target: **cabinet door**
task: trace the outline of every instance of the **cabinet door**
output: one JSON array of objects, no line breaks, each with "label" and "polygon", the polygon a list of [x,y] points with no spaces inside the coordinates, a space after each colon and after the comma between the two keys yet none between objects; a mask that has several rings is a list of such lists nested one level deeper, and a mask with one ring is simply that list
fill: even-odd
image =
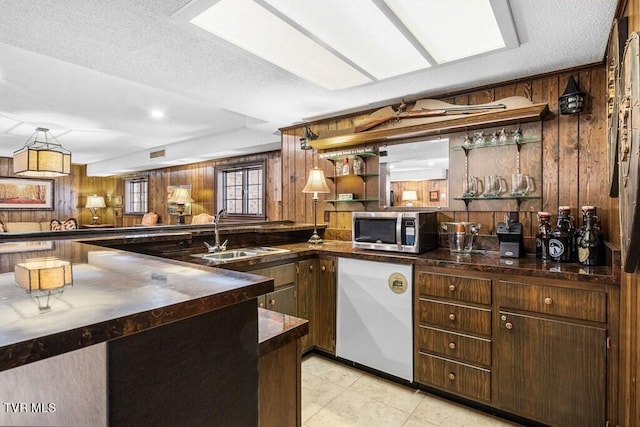
[{"label": "cabinet door", "polygon": [[335,258],[327,258],[319,260],[319,268],[317,296],[317,306],[316,343],[317,347],[328,352],[335,355],[336,327],[336,289],[335,266]]},{"label": "cabinet door", "polygon": [[556,426],[605,426],[606,362],[606,330],[602,328],[503,311],[499,312],[499,327],[494,336],[494,396],[499,406],[523,416]]},{"label": "cabinet door", "polygon": [[309,332],[307,336],[302,337],[301,343],[302,351],[304,352],[314,346],[316,342],[315,331],[316,320],[314,316],[317,310],[315,310],[317,286],[318,262],[317,258],[298,262],[297,285],[297,317],[309,320]]},{"label": "cabinet door", "polygon": [[296,292],[295,283],[290,285],[278,287],[275,291],[266,295],[266,308],[270,310],[285,314],[294,316],[297,314],[296,307]]}]

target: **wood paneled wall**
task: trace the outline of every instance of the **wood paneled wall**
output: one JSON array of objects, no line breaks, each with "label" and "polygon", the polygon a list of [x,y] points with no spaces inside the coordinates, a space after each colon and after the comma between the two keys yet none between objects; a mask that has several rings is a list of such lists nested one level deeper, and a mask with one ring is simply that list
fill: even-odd
[{"label": "wood paneled wall", "polygon": [[[203,212],[212,213],[216,212],[214,189],[214,166],[260,161],[264,161],[266,166],[266,215],[268,220],[280,220],[282,216],[281,175],[282,171],[280,151],[275,151],[247,156],[203,162],[142,172],[138,176],[147,176],[149,180],[149,211],[158,212],[161,223],[175,223],[175,219],[167,214],[167,185],[191,185],[191,195],[195,201],[192,206],[192,216]],[[54,210],[0,210],[0,220],[4,222],[33,221],[44,222],[56,219],[76,218],[80,224],[90,224],[92,221],[90,213],[84,206],[88,195],[96,194],[105,196],[107,208],[99,210],[100,223],[112,224],[117,227],[132,226],[141,222],[141,215],[121,215],[116,213],[123,211],[114,206],[116,196],[123,196],[124,176],[102,177],[87,177],[86,166],[73,164],[71,176],[54,178]],[[12,158],[0,157],[0,176],[13,176]],[[186,222],[190,223],[190,217],[186,217]]]},{"label": "wood paneled wall", "polygon": [[[569,205],[577,217],[582,205],[592,204],[598,208],[598,213],[607,228],[607,239],[619,245],[619,229],[616,210],[610,203],[608,192],[606,154],[606,70],[604,64],[573,71],[557,73],[453,96],[434,97],[458,105],[489,103],[510,96],[523,96],[535,103],[548,103],[550,112],[542,122],[542,153],[543,175],[541,208],[555,214],[560,205]],[[285,218],[308,223],[313,222],[310,198],[301,193],[309,169],[317,163],[328,174],[331,166],[319,161],[314,151],[304,151],[300,149],[299,139],[302,132],[300,127],[282,128],[283,192],[286,196],[283,205],[283,214]],[[506,213],[476,208],[471,204],[468,210],[451,210],[443,209],[440,216],[442,220],[476,221],[482,224],[483,233],[494,234],[497,222],[502,221]],[[572,74],[581,88],[587,95],[586,109],[578,115],[562,116],[558,110],[558,97],[562,94]],[[320,202],[319,218],[327,220],[329,236],[350,238],[351,212],[339,212],[330,204]],[[327,120],[309,124],[315,133],[352,127],[355,120],[367,116],[364,114]],[[523,212],[521,216],[526,236],[535,236],[537,228],[536,212]]]},{"label": "wood paneled wall", "polygon": [[[54,203],[53,210],[10,210],[0,209],[0,219],[4,222],[19,222],[23,221],[30,222],[34,221],[41,222],[46,222],[54,219],[65,220],[69,218],[76,218],[79,224],[91,223],[92,219],[89,211],[84,208],[87,196],[95,194],[106,196],[109,194],[116,195],[119,178],[113,177],[86,177],[86,165],[73,164],[71,175],[63,177],[53,178],[54,184]],[[117,224],[113,208],[108,205],[113,204],[106,200],[108,207],[99,211],[100,222],[108,224]],[[0,157],[0,176],[13,177],[13,171],[12,158]]]},{"label": "wood paneled wall", "polygon": [[[191,196],[195,201],[192,205],[192,216],[201,213],[214,214],[220,207],[216,206],[214,186],[215,182],[215,167],[251,162],[265,161],[266,173],[265,191],[266,199],[266,215],[268,220],[281,220],[282,203],[281,182],[282,171],[280,151],[271,152],[226,159],[221,159],[148,171],[133,176],[147,176],[149,180],[149,210],[158,213],[161,223],[175,223],[176,219],[168,215],[167,186],[184,185],[191,185]],[[133,226],[141,221],[141,215],[124,215],[122,226]],[[123,182],[126,177],[120,177],[118,184],[120,194],[122,194]],[[185,219],[187,225],[192,220],[188,215]]]},{"label": "wood paneled wall", "polygon": [[[638,340],[638,329],[640,325],[640,294],[638,290],[640,283],[640,274],[637,270],[634,274],[622,273],[620,293],[621,304],[620,347],[620,373],[619,418],[621,426],[640,426],[640,389],[638,375],[640,375],[640,344]],[[628,17],[628,27],[629,33],[640,31],[640,0],[622,0],[619,5],[623,12],[619,15]],[[615,206],[616,212],[619,206]]]}]

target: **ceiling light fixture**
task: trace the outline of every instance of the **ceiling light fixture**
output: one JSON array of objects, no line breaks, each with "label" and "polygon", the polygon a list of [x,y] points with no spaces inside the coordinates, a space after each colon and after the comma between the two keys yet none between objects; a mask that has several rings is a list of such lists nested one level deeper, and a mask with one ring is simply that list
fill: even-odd
[{"label": "ceiling light fixture", "polygon": [[153,119],[160,120],[165,118],[165,114],[164,111],[158,109],[154,109],[150,111],[150,115]]},{"label": "ceiling light fixture", "polygon": [[14,152],[13,159],[13,170],[15,175],[31,177],[57,177],[71,174],[71,152],[63,148],[56,138],[52,136],[47,128],[38,127],[32,136],[28,139],[23,148]]}]

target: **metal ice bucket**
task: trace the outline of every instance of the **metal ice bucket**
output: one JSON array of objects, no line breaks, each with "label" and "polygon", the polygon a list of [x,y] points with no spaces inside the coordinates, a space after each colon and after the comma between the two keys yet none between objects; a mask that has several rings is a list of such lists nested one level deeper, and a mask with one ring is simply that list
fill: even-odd
[{"label": "metal ice bucket", "polygon": [[449,248],[452,253],[470,253],[472,249],[474,236],[476,236],[481,226],[480,224],[471,222],[446,222],[441,224],[443,230],[447,231],[448,235]]}]

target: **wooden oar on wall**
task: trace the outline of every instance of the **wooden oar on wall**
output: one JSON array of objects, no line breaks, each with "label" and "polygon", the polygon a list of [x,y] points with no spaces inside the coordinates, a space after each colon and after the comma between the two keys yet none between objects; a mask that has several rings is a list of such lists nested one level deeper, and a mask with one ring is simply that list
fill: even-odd
[{"label": "wooden oar on wall", "polygon": [[405,118],[418,118],[440,116],[444,116],[450,114],[458,115],[463,114],[469,114],[483,112],[490,110],[503,109],[508,107],[504,104],[487,104],[489,105],[465,106],[435,109],[422,108],[418,110],[414,109],[410,111],[398,111],[393,114],[385,115],[377,117],[354,127],[354,132],[360,132],[372,129],[380,125],[389,121],[398,121]]}]

